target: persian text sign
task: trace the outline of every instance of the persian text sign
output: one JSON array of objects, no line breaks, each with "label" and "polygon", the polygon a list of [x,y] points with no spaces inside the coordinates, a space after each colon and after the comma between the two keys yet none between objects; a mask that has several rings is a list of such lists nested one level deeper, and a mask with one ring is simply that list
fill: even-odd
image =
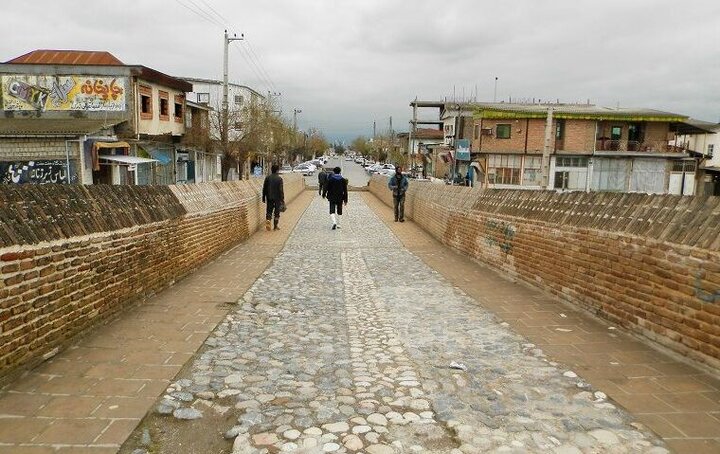
[{"label": "persian text sign", "polygon": [[4,75],[0,80],[2,85],[0,95],[2,101],[1,106],[3,110],[24,111],[28,110],[53,111],[126,111],[126,94],[127,78],[123,77],[93,76],[46,76],[24,75]]},{"label": "persian text sign", "polygon": [[68,183],[68,174],[66,161],[58,160],[48,160],[44,161],[0,162],[0,183],[33,183],[37,184],[58,183]]}]

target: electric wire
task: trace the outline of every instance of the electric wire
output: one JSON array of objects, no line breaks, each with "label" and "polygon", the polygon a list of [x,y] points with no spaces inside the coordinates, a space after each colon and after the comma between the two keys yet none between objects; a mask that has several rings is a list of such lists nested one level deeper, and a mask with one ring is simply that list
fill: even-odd
[{"label": "electric wire", "polygon": [[[268,88],[272,92],[280,92],[269,73],[264,66],[259,56],[247,38],[242,38],[246,45],[238,47],[232,46],[241,56],[257,79]],[[204,7],[200,5],[193,0],[186,0],[191,6],[182,2],[181,0],[174,0],[179,4],[198,17],[209,23],[221,27],[225,30],[232,29],[228,25],[223,16],[205,0],[198,0]],[[243,54],[242,50],[246,51]]]},{"label": "electric wire", "polygon": [[[188,10],[196,16],[214,25],[218,25],[222,27],[222,24],[218,23],[218,21],[211,16],[201,10],[198,10],[191,7],[184,3],[180,0],[175,0],[178,4],[182,6]],[[187,0],[190,1],[192,0]]]}]

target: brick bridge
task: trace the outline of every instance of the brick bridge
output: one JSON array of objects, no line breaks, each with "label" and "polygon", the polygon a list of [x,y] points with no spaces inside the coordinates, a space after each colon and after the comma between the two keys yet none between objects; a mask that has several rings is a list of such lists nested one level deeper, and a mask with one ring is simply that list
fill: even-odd
[{"label": "brick bridge", "polygon": [[410,222],[394,224],[384,179],[372,179],[367,192],[353,192],[339,231],[329,230],[325,203],[296,176],[286,176],[286,193],[291,201],[278,232],[260,230],[263,220],[258,181],[163,187],[4,186],[0,196],[0,453],[231,452],[486,452],[720,452],[720,198],[476,190],[413,182],[405,208]]}]

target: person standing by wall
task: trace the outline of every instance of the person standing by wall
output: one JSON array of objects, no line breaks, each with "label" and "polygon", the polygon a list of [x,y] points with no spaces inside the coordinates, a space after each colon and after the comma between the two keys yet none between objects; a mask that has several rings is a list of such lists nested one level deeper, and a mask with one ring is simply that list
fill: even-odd
[{"label": "person standing by wall", "polygon": [[393,196],[394,214],[394,222],[404,222],[404,210],[405,194],[409,185],[408,178],[402,174],[402,169],[399,165],[395,170],[395,174],[390,177],[388,183],[388,187],[392,192]]},{"label": "person standing by wall", "polygon": [[334,230],[340,227],[339,222],[343,209],[343,205],[347,205],[348,199],[348,182],[341,174],[341,167],[335,167],[332,174],[328,176],[327,181],[322,192],[322,197],[328,199],[330,215],[332,222],[332,229]]},{"label": "person standing by wall", "polygon": [[278,230],[280,212],[284,210],[285,203],[284,198],[283,181],[281,177],[278,173],[279,167],[276,163],[271,166],[271,174],[266,177],[263,184],[262,200],[266,205],[266,230],[271,230],[271,220],[274,214],[274,229]]}]

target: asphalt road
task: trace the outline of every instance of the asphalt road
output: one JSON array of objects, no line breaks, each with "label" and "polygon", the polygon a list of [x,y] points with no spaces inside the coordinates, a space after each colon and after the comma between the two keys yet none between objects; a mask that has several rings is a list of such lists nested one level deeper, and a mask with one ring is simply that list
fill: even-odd
[{"label": "asphalt road", "polygon": [[[339,158],[330,158],[324,167],[330,170],[337,166],[341,167],[341,172],[348,180],[349,186],[356,187],[362,187],[367,185],[369,181],[369,176],[362,166],[352,161],[347,161],[341,157]],[[316,171],[314,175],[305,177],[306,185],[317,186],[318,182],[318,175]]]}]

